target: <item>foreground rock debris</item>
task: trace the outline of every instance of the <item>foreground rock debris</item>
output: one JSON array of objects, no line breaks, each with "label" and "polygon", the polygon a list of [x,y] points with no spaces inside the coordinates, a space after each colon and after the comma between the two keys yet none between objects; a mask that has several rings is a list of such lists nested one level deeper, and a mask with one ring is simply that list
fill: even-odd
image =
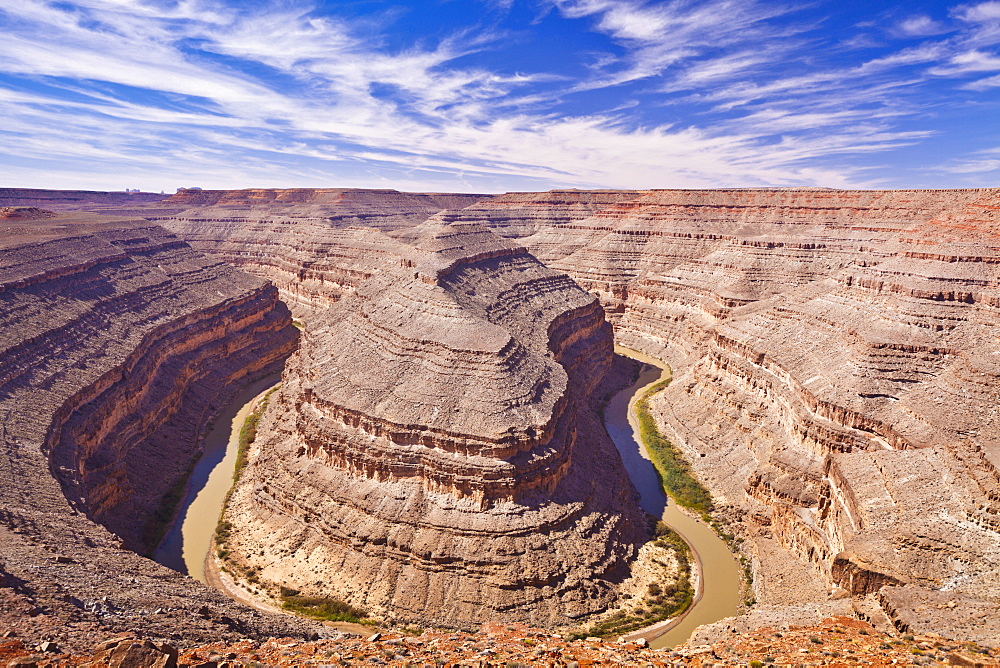
[{"label": "foreground rock debris", "polygon": [[[171,197],[0,189],[2,335],[0,493],[0,620],[26,637],[88,651],[107,633],[150,627],[155,641],[196,642],[224,629],[228,639],[330,632],[322,626],[252,613],[118,546],[144,550],[157,529],[156,508],[191,462],[193,437],[240,379],[279,365],[295,344],[282,301],[305,326],[302,345],[288,366],[286,386],[265,417],[267,447],[236,497],[237,522],[268,521],[281,546],[270,551],[263,534],[241,533],[243,563],[302,590],[329,580],[344,595],[391,616],[458,621],[494,590],[498,615],[543,625],[601,608],[611,597],[612,585],[578,586],[572,565],[617,577],[636,537],[608,519],[592,525],[612,549],[602,564],[596,554],[569,555],[513,578],[523,589],[495,589],[500,573],[540,545],[515,529],[554,523],[542,542],[559,543],[559,511],[571,523],[617,509],[627,492],[598,499],[601,476],[573,478],[579,444],[593,440],[593,391],[605,359],[592,319],[540,343],[493,304],[545,302],[551,283],[534,295],[486,287],[504,276],[482,256],[440,282],[416,258],[441,256],[437,230],[474,223],[512,241],[500,253],[519,246],[598,297],[619,342],[670,362],[675,381],[651,403],[660,428],[690,459],[752,567],[754,605],[747,615],[699,630],[695,642],[716,647],[757,630],[842,614],[895,634],[1000,645],[1000,190],[912,191],[765,190],[555,191],[483,198],[384,191],[307,190],[185,191]],[[541,413],[521,415],[537,432],[507,435],[530,462],[523,477],[508,475],[499,444],[481,456],[475,450],[509,426],[489,412],[527,387],[536,387]],[[381,404],[362,388],[386,380],[364,365],[371,355],[396,369],[390,380],[406,391]],[[560,338],[599,352],[564,366],[538,346]],[[43,210],[72,208],[126,216],[118,221],[57,218]],[[489,534],[505,547],[497,559],[460,561],[487,544]],[[481,340],[459,340],[477,318],[493,326]],[[492,380],[498,392],[450,381],[473,374]],[[501,511],[534,496],[540,502],[515,520]],[[460,423],[466,408],[483,417],[487,435]],[[312,369],[356,371],[341,385]],[[560,443],[575,428],[574,448],[546,450],[545,437]],[[395,596],[403,573],[417,583],[410,597]],[[504,331],[525,353],[496,352]],[[295,572],[274,555],[301,557],[308,566]],[[523,322],[558,319],[546,305]],[[567,602],[550,601],[551,582],[565,588]],[[564,404],[554,403],[561,372],[567,378]],[[416,490],[417,506],[399,501],[404,490]],[[323,558],[332,559],[346,577],[334,578]],[[224,262],[268,280],[279,289],[227,267]],[[299,490],[289,482],[299,472],[310,482]],[[326,557],[309,555],[329,536]],[[380,586],[361,593],[364,577]]]},{"label": "foreground rock debris", "polygon": [[225,517],[233,525],[227,545],[229,567],[252,573],[276,593],[281,586],[312,596],[333,596],[370,611],[408,621],[475,627],[487,621],[524,621],[548,625],[565,624],[608,607],[639,546],[648,539],[648,525],[616,451],[601,424],[594,393],[612,365],[611,329],[597,300],[561,274],[545,268],[524,249],[476,225],[452,225],[431,221],[418,228],[410,245],[384,239],[400,256],[347,298],[307,322],[299,352],[290,360]]},{"label": "foreground rock debris", "polygon": [[[428,630],[420,634],[381,633],[364,636],[339,635],[322,641],[304,642],[279,637],[265,642],[246,640],[234,643],[217,642],[179,651],[171,645],[125,636],[101,642],[90,652],[67,654],[55,648],[45,652],[41,644],[14,639],[0,642],[0,665],[23,666],[142,666],[235,668],[245,666],[326,666],[469,667],[532,666],[585,668],[591,666],[852,666],[925,665],[1000,666],[998,652],[969,643],[955,643],[936,636],[891,637],[858,620],[838,616],[811,627],[764,628],[753,634],[736,635],[711,645],[691,645],[670,649],[652,650],[633,642],[604,641],[595,638],[570,642],[541,630],[518,626],[487,625],[478,633]],[[131,657],[147,659],[148,663],[125,663]]]}]

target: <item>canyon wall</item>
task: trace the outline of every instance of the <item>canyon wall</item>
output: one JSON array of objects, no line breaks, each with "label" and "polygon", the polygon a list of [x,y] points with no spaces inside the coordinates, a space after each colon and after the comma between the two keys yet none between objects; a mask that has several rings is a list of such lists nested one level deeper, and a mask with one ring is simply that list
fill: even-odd
[{"label": "canyon wall", "polygon": [[[941,191],[846,191],[823,189],[733,189],[693,191],[567,191],[511,193],[435,214],[438,222],[477,222],[524,245],[547,266],[564,272],[600,298],[620,342],[663,358],[674,366],[675,381],[653,404],[662,427],[685,452],[746,544],[756,570],[755,596],[763,606],[851,595],[859,615],[888,616],[897,626],[975,636],[977,623],[964,621],[968,610],[996,609],[1000,560],[1000,431],[998,427],[1000,291],[1000,191],[993,189]],[[351,292],[382,263],[400,260],[368,230],[339,230],[325,235],[339,276],[327,304]],[[283,294],[324,290],[312,284],[311,265],[288,256]],[[180,213],[170,223],[184,236],[204,238],[206,251],[212,252],[208,222],[179,227]],[[382,229],[404,244],[417,234],[410,225],[386,223]],[[950,597],[925,618],[913,611],[926,608],[927,591]],[[250,254],[268,240],[223,249],[231,257]],[[255,228],[269,240],[283,237],[273,226]]]},{"label": "canyon wall", "polygon": [[[203,252],[273,281],[306,330],[274,410],[269,412],[255,470],[240,491],[235,520],[248,528],[241,558],[276,582],[315,592],[326,586],[354,601],[404,618],[466,620],[484,599],[498,616],[551,623],[604,606],[634,537],[601,514],[623,502],[623,491],[608,491],[603,472],[573,474],[580,435],[601,430],[576,427],[597,415],[578,400],[551,401],[564,371],[567,397],[578,386],[589,392],[605,363],[592,316],[562,320],[546,308],[524,311],[506,304],[543,302],[566,289],[539,278],[527,292],[493,293],[490,284],[507,285],[526,260],[511,249],[519,245],[599,298],[620,342],[670,362],[675,381],[652,402],[660,426],[685,453],[744,543],[755,570],[755,593],[760,609],[840,599],[861,615],[909,630],[1000,643],[1000,612],[1000,337],[1000,190],[880,191],[765,189],[513,192],[499,197],[415,195],[387,191],[307,190],[188,191],[139,208]],[[582,568],[610,575],[590,590],[560,551],[543,573],[525,566],[530,545],[558,545],[567,526],[593,526],[597,545],[623,545],[605,558],[576,554]],[[502,447],[461,421],[464,414],[492,430],[511,425],[491,416],[484,386],[496,397],[531,396],[542,412],[516,413],[535,433],[510,434]],[[514,242],[482,241],[490,251],[470,252],[453,280],[445,229],[476,223]],[[582,338],[548,358],[520,321],[537,331],[541,316],[561,323],[546,342]],[[102,486],[62,472],[70,498],[98,497]],[[467,566],[456,555],[481,554],[489,535],[502,549]],[[466,335],[473,321],[491,323],[481,336]],[[501,349],[504,333],[528,352]],[[81,469],[78,461],[59,455],[57,467]],[[423,396],[381,390],[416,387]],[[503,589],[501,574],[522,589]],[[250,529],[259,520],[272,534]]]},{"label": "canyon wall", "polygon": [[[899,626],[997,640],[1000,629],[974,620],[967,611],[1000,604],[1000,413],[1000,190],[937,191],[723,190],[719,191],[651,191],[576,220],[542,227],[520,240],[550,267],[562,270],[602,299],[622,343],[654,354],[674,364],[676,380],[653,403],[663,427],[684,451],[722,506],[751,540],[758,572],[758,600],[774,604],[827,594],[816,580],[853,595],[862,614],[875,603]],[[905,611],[920,592],[944,591],[950,604],[921,616]],[[810,568],[794,569],[770,550],[775,542]],[[451,212],[448,219],[463,220],[464,212]]]},{"label": "canyon wall", "polygon": [[371,231],[413,227],[443,209],[459,209],[490,196],[484,195],[435,193],[403,193],[393,190],[339,189],[250,189],[235,191],[183,190],[166,200],[147,206],[141,214],[175,232],[198,250],[215,255],[240,268],[261,276],[273,282],[297,318],[305,318],[313,309],[325,307],[352,290],[386,262],[382,236],[372,236]]},{"label": "canyon wall", "polygon": [[244,382],[279,369],[296,344],[296,332],[272,285],[197,253],[170,232],[143,219],[110,219],[82,214],[58,216],[36,209],[9,209],[0,224],[0,474],[0,568],[5,614],[17,614],[18,624],[70,636],[100,627],[112,630],[145,629],[168,636],[183,629],[200,638],[249,633],[256,630],[303,632],[294,622],[267,621],[238,608],[200,585],[129,551],[150,551],[169,517],[171,491],[183,486],[209,418]]},{"label": "canyon wall", "polygon": [[398,256],[350,295],[306,322],[302,342],[285,371],[282,386],[264,420],[228,510],[230,562],[261,581],[315,595],[333,596],[394,619],[463,627],[514,620],[545,626],[564,624],[602,610],[611,603],[649,529],[616,450],[601,423],[596,402],[612,361],[612,333],[598,301],[562,274],[545,268],[524,249],[479,226],[428,222],[410,231],[406,243],[383,236],[382,245]]}]

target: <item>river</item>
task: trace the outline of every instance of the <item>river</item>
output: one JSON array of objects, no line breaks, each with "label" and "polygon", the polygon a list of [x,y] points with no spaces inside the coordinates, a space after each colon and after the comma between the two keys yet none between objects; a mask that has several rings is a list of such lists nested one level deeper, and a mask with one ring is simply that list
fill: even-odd
[{"label": "river", "polygon": [[[707,524],[681,512],[675,504],[667,502],[652,463],[638,442],[634,404],[645,390],[660,379],[664,371],[663,363],[636,351],[616,347],[616,352],[645,363],[639,380],[613,397],[605,410],[605,421],[608,431],[619,450],[629,475],[640,494],[640,504],[644,510],[661,518],[689,543],[701,567],[700,589],[695,603],[679,621],[660,633],[644,633],[653,648],[668,647],[683,643],[698,626],[737,614],[740,598],[740,571],[738,563],[726,545]],[[227,492],[231,486],[237,451],[239,431],[258,399],[280,381],[280,374],[275,374],[249,385],[219,414],[206,438],[205,452],[197,463],[189,481],[187,493],[179,509],[174,522],[155,553],[156,561],[205,582],[204,566]]]},{"label": "river", "polygon": [[204,453],[195,466],[188,483],[186,495],[179,507],[173,523],[154,554],[155,561],[206,583],[204,567],[211,540],[217,526],[225,497],[232,485],[238,447],[239,432],[257,401],[280,381],[280,374],[274,374],[248,385],[216,418],[206,437]]},{"label": "river", "polygon": [[697,557],[702,575],[695,603],[675,624],[669,625],[661,635],[645,634],[652,648],[672,647],[686,641],[698,626],[736,615],[739,609],[741,576],[739,564],[725,543],[709,525],[680,511],[676,504],[667,502],[654,467],[644,448],[640,446],[634,404],[650,386],[659,381],[666,369],[661,362],[636,351],[616,347],[616,352],[644,363],[639,379],[634,384],[618,393],[609,403],[605,411],[605,421],[608,431],[618,448],[630,477],[639,492],[641,508],[660,518],[686,540]]}]

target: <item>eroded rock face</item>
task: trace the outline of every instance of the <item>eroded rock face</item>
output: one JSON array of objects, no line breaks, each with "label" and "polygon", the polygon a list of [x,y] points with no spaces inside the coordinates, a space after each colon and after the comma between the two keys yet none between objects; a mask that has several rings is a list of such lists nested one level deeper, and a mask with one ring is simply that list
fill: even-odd
[{"label": "eroded rock face", "polygon": [[[6,220],[0,244],[0,596],[5,602],[2,622],[8,627],[65,639],[72,645],[88,644],[87,632],[138,629],[166,636],[181,631],[206,638],[295,628],[296,622],[255,621],[215,592],[121,547],[142,551],[152,548],[163,520],[156,518],[171,487],[183,484],[209,417],[247,380],[276,371],[294,347],[297,336],[273,286],[197,253],[167,230],[140,219],[111,220],[76,214],[19,222]],[[195,621],[186,607],[194,603],[213,612]]]},{"label": "eroded rock face", "polygon": [[242,566],[257,570],[260,579],[314,594],[331,595],[399,619],[471,627],[493,619],[556,625],[606,608],[647,530],[633,489],[594,408],[595,392],[611,365],[612,333],[598,302],[563,275],[545,268],[526,251],[478,226],[429,221],[412,234],[408,246],[383,238],[404,260],[381,270],[353,294],[308,322],[299,352],[291,359],[273,409],[260,427],[248,468],[233,496],[227,518],[234,524],[228,546]]},{"label": "eroded rock face", "polygon": [[[1000,190],[926,191],[731,190],[727,191],[652,191],[567,223],[542,226],[519,242],[602,298],[621,342],[668,359],[675,367],[675,382],[653,403],[664,428],[687,454],[722,505],[745,517],[744,527],[758,550],[758,599],[784,600],[798,586],[802,598],[814,596],[813,579],[861,598],[886,586],[904,583],[929,590],[945,589],[957,608],[1000,604],[1000,473],[1000,416],[996,407],[1000,392]],[[932,631],[939,617],[904,613],[905,602],[883,606],[897,625],[916,631]],[[800,559],[798,567],[772,553],[774,540]]]},{"label": "eroded rock face", "polygon": [[[388,191],[242,191],[226,194],[191,191],[145,209],[195,245],[276,283],[294,311],[307,322],[307,341],[267,438],[298,444],[295,452],[275,450],[273,485],[260,475],[251,501],[282,538],[282,556],[303,559],[313,584],[337,579],[333,571],[352,573],[341,585],[354,596],[363,577],[383,582],[360,562],[410,559],[431,573],[456,563],[454,543],[442,540],[442,562],[435,562],[438,528],[380,533],[378,525],[419,527],[426,498],[455,499],[447,512],[464,518],[517,501],[517,485],[507,485],[500,456],[473,469],[449,466],[484,445],[460,429],[448,434],[414,428],[430,421],[359,417],[396,405],[359,392],[348,402],[337,387],[306,376],[306,364],[371,368],[339,346],[350,331],[382,336],[402,371],[393,380],[428,378],[427,396],[451,388],[439,370],[455,363],[453,356],[424,349],[424,336],[397,337],[400,299],[463,332],[474,297],[443,283],[409,288],[412,256],[424,235],[413,227],[435,213],[437,223],[475,221],[526,246],[533,255],[599,296],[621,342],[670,361],[676,381],[653,404],[662,428],[687,454],[727,515],[736,520],[755,565],[757,599],[765,605],[784,606],[849,595],[858,614],[915,632],[938,630],[993,643],[997,629],[961,620],[999,618],[1000,440],[998,436],[1000,191],[842,191],[818,189],[749,190],[515,192],[473,204],[466,200],[432,201]],[[383,515],[347,510],[347,483],[328,471],[346,469]],[[417,618],[437,604],[395,599],[383,586],[368,603]],[[532,478],[560,493],[572,475],[558,476],[558,458],[541,457]],[[349,562],[350,549],[309,556],[319,531],[362,550]],[[334,305],[363,286],[358,296],[375,309],[367,321]],[[447,343],[490,357],[503,334]],[[472,399],[480,388],[458,383],[468,411],[499,429]],[[298,491],[291,480],[315,468],[330,481]],[[352,410],[358,423],[337,433],[346,455],[324,441]],[[441,585],[441,608],[461,609],[456,592]],[[354,436],[381,444],[377,450],[346,446]],[[478,363],[469,369],[499,378],[496,365]],[[398,410],[426,417],[411,396]],[[539,525],[547,519],[514,520],[493,514],[513,526]],[[389,465],[384,447],[397,436],[400,440]],[[454,436],[462,446],[452,453],[442,445]],[[442,447],[431,459],[413,453]],[[51,207],[37,200],[6,203]],[[545,364],[530,369],[559,376]],[[435,365],[416,372],[424,356]],[[292,575],[274,570],[275,582]]]},{"label": "eroded rock face", "polygon": [[414,227],[441,210],[462,208],[491,196],[474,194],[404,193],[393,190],[339,189],[250,189],[235,191],[183,190],[163,201],[148,205],[142,214],[182,236],[197,250],[216,256],[240,268],[263,277],[275,284],[297,318],[306,318],[313,309],[325,307],[350,292],[386,263],[384,237],[371,231]]}]

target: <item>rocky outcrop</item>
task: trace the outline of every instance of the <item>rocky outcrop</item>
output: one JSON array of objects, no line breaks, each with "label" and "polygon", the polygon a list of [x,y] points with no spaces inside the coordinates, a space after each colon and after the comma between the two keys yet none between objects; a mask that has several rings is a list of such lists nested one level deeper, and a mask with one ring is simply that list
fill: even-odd
[{"label": "rocky outcrop", "polygon": [[182,190],[164,201],[147,206],[142,215],[171,229],[196,248],[273,282],[297,317],[304,318],[314,309],[323,308],[350,292],[388,261],[385,256],[384,237],[371,231],[413,227],[443,209],[459,209],[490,196],[469,194],[425,193],[403,193],[393,190],[339,189],[252,189],[235,191]]},{"label": "rocky outcrop", "polygon": [[36,220],[55,217],[55,213],[51,211],[34,207],[12,206],[10,207],[0,207],[0,219],[5,220]]},{"label": "rocky outcrop", "polygon": [[527,621],[551,627],[607,608],[648,530],[616,451],[600,422],[593,396],[611,366],[612,332],[597,301],[561,274],[545,268],[526,251],[480,227],[429,221],[410,236],[410,246],[384,238],[405,259],[373,276],[352,295],[307,322],[299,352],[291,360],[226,514],[233,526],[227,546],[240,568],[254,572],[260,580],[314,595],[332,596],[400,620],[473,627],[490,620]]},{"label": "rocky outcrop", "polygon": [[[8,224],[0,245],[0,541],[2,545],[0,594],[21,612],[18,624],[73,638],[89,629],[140,629],[168,636],[183,629],[204,637],[286,628],[290,625],[256,620],[194,582],[120,547],[142,551],[152,547],[171,512],[169,491],[184,484],[208,421],[227,398],[255,376],[274,372],[293,349],[297,336],[273,286],[199,254],[163,228],[142,220],[109,220],[93,216],[73,215]],[[211,611],[194,623],[187,608],[194,603]]]}]

